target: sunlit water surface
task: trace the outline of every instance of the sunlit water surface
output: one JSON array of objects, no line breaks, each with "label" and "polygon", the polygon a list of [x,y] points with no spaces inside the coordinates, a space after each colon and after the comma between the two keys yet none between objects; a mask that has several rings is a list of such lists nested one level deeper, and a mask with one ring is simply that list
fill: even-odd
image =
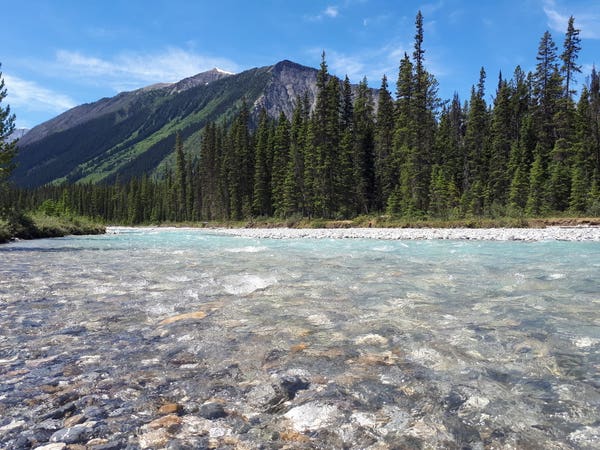
[{"label": "sunlit water surface", "polygon": [[[503,242],[333,240],[257,240],[224,236],[209,231],[121,229],[111,235],[17,242],[0,247],[0,371],[17,368],[20,363],[60,355],[64,364],[78,364],[83,374],[92,369],[111,378],[122,391],[144,377],[168,380],[146,393],[149,401],[162,396],[181,403],[218,397],[248,417],[266,410],[253,405],[251,388],[273,379],[273,374],[295,371],[309,378],[312,386],[278,410],[269,412],[271,420],[307,433],[313,439],[330,439],[344,427],[371,429],[372,442],[400,441],[502,448],[596,448],[600,432],[600,244],[586,242]],[[331,418],[321,423],[293,423],[294,415],[284,413],[304,404],[337,408]],[[0,394],[5,423],[22,415],[12,397],[22,395],[5,386]],[[202,311],[207,317],[160,324],[172,316]],[[359,436],[335,437],[352,441]]]}]

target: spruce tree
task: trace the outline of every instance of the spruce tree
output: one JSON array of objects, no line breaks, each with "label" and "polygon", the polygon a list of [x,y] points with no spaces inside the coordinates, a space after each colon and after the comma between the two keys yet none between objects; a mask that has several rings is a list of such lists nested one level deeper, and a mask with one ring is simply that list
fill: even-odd
[{"label": "spruce tree", "polygon": [[183,143],[179,132],[177,132],[175,140],[176,166],[176,175],[175,173],[176,181],[175,187],[176,193],[176,204],[175,221],[183,221],[187,220],[187,163],[183,148]]},{"label": "spruce tree", "polygon": [[581,40],[579,36],[580,30],[575,28],[574,23],[574,17],[570,15],[562,53],[560,57],[562,61],[561,71],[564,81],[564,97],[570,99],[574,91],[572,87],[574,80],[575,73],[581,73],[581,66],[576,63],[581,49]]},{"label": "spruce tree", "polygon": [[489,122],[488,111],[484,96],[485,92],[485,83],[486,73],[482,66],[477,88],[472,87],[465,133],[465,160],[463,187],[463,207],[466,208],[464,212],[471,214],[481,214],[484,210],[486,199],[484,195],[488,180],[489,156]]},{"label": "spruce tree", "polygon": [[[16,154],[16,142],[9,142],[8,139],[15,127],[15,115],[11,114],[10,105],[2,106],[2,103],[7,95],[7,90],[0,70],[0,197],[5,198],[7,195],[7,181],[14,167],[14,158]],[[0,203],[0,217],[5,216],[10,205],[4,205]]]},{"label": "spruce tree", "polygon": [[394,111],[394,104],[388,88],[387,78],[384,74],[379,92],[376,122],[375,127],[375,160],[374,164],[375,176],[375,209],[382,210],[394,184],[394,180],[392,179],[391,162],[393,147]]},{"label": "spruce tree", "polygon": [[269,119],[266,110],[263,108],[260,113],[259,119],[254,157],[255,165],[253,189],[253,214],[260,216],[267,216],[271,215],[271,175],[269,131]]},{"label": "spruce tree", "polygon": [[273,153],[271,181],[272,197],[272,208],[276,216],[281,217],[285,217],[285,191],[286,177],[290,161],[290,123],[285,115],[282,111],[278,119],[273,139]]},{"label": "spruce tree", "polygon": [[293,214],[305,214],[304,206],[305,202],[304,173],[304,158],[306,131],[306,127],[308,120],[308,100],[306,96],[304,101],[298,100],[293,114],[290,132],[290,151],[288,163],[286,170],[284,185],[284,215],[289,216]]},{"label": "spruce tree", "polygon": [[375,134],[373,118],[373,101],[366,77],[359,84],[356,99],[354,106],[354,129],[353,176],[355,183],[355,194],[356,208],[355,213],[362,213],[367,214],[374,208],[375,180]]},{"label": "spruce tree", "polygon": [[490,134],[491,135],[488,184],[489,188],[490,202],[494,204],[499,208],[506,204],[509,188],[511,181],[512,175],[509,170],[509,161],[511,150],[511,127],[512,123],[511,106],[511,90],[507,81],[502,79],[502,75],[500,73],[499,81],[491,117]]}]

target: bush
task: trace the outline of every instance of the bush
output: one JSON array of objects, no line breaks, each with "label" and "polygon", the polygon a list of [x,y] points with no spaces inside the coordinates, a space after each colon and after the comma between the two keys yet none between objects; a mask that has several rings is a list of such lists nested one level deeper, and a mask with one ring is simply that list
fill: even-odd
[{"label": "bush", "polygon": [[8,222],[6,221],[0,220],[0,243],[4,243],[10,241],[12,237],[12,235],[10,227]]}]

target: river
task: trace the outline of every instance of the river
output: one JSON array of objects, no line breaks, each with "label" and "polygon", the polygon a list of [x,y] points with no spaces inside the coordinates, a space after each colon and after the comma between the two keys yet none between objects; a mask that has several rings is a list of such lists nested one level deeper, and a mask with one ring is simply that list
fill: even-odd
[{"label": "river", "polygon": [[600,447],[600,242],[504,242],[449,240],[303,239],[259,239],[231,236],[208,230],[119,229],[105,235],[14,242],[0,247],[0,448],[58,448],[65,444],[108,450],[112,448],[353,448],[591,449]]}]

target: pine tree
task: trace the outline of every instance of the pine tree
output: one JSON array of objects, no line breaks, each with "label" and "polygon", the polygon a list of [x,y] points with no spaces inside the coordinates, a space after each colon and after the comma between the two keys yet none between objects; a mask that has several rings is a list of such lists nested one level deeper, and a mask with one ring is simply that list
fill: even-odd
[{"label": "pine tree", "polygon": [[275,216],[280,217],[285,217],[285,182],[290,160],[290,124],[283,111],[279,116],[273,137],[273,156],[271,182],[273,209]]},{"label": "pine tree", "polygon": [[245,217],[249,217],[251,212],[254,174],[254,159],[251,150],[251,146],[249,128],[249,112],[245,99],[244,99],[240,110],[234,121],[230,130],[227,144],[228,148],[227,162],[223,168],[227,173],[230,218],[236,220],[240,220]]},{"label": "pine tree", "polygon": [[353,171],[355,183],[355,194],[356,208],[355,213],[362,213],[367,214],[374,208],[375,174],[375,136],[373,117],[373,102],[366,77],[359,84],[356,99],[354,106],[354,131],[355,129],[353,160]]},{"label": "pine tree", "polygon": [[465,133],[465,158],[463,194],[467,197],[462,201],[466,212],[472,214],[481,214],[484,210],[486,201],[484,188],[488,183],[489,153],[489,121],[487,105],[484,98],[485,92],[485,83],[486,73],[482,67],[477,88],[472,87]]},{"label": "pine tree", "polygon": [[549,193],[550,191],[550,205],[554,211],[563,211],[569,206],[571,175],[571,169],[568,160],[568,154],[571,150],[567,142],[564,138],[558,138],[552,151],[552,162],[550,166]]},{"label": "pine tree", "polygon": [[436,135],[435,150],[432,161],[433,164],[444,168],[445,173],[449,181],[455,186],[463,186],[464,146],[465,118],[458,95],[455,93],[449,106],[444,106],[440,118],[438,129]]},{"label": "pine tree", "polygon": [[393,152],[389,163],[390,178],[393,184],[389,187],[390,193],[387,199],[387,213],[395,215],[409,215],[409,200],[411,196],[411,184],[413,159],[411,157],[413,150],[412,146],[416,139],[414,123],[414,100],[415,82],[413,65],[406,52],[400,63],[398,79],[396,86],[395,120]]},{"label": "pine tree", "polygon": [[546,175],[543,166],[543,161],[542,153],[538,145],[537,154],[530,171],[529,188],[529,193],[526,206],[526,213],[531,216],[538,216],[546,212],[547,208],[546,193]]},{"label": "pine tree", "polygon": [[511,124],[512,120],[511,113],[511,91],[508,82],[502,79],[502,75],[500,73],[499,81],[491,117],[490,133],[491,137],[489,167],[489,175],[488,179],[490,202],[500,207],[506,204],[509,188],[511,181],[512,175],[509,170],[509,161],[511,150]]},{"label": "pine tree", "polygon": [[414,90],[413,124],[415,131],[415,140],[412,144],[412,150],[410,154],[412,170],[410,174],[410,196],[408,200],[409,209],[418,212],[425,212],[427,208],[431,163],[431,156],[433,152],[435,135],[435,111],[439,104],[437,96],[437,83],[431,74],[427,72],[424,66],[424,57],[425,51],[423,47],[423,18],[420,10],[418,11],[415,23],[416,29],[413,57],[414,69]]},{"label": "pine tree", "polygon": [[255,215],[262,216],[267,216],[271,215],[271,170],[269,132],[269,119],[266,110],[262,109],[260,113],[258,128],[256,132],[257,136],[254,156],[255,164],[253,191],[253,211]]},{"label": "pine tree", "polygon": [[547,30],[542,37],[538,50],[536,70],[533,76],[533,89],[534,99],[536,103],[536,127],[538,130],[538,141],[540,145],[539,153],[542,172],[547,172],[549,155],[554,145],[557,134],[556,131],[556,124],[554,120],[562,94],[561,78],[559,71],[556,53],[556,47],[550,33]]},{"label": "pine tree", "polygon": [[340,139],[337,168],[336,173],[336,183],[338,186],[339,195],[338,202],[339,202],[338,215],[342,217],[350,217],[356,214],[357,193],[356,188],[357,181],[354,168],[355,160],[355,122],[354,106],[352,88],[348,76],[346,76],[342,85],[340,125]]},{"label": "pine tree", "polygon": [[284,212],[285,216],[289,216],[293,214],[305,214],[304,161],[305,141],[309,110],[307,97],[305,96],[303,101],[298,101],[293,114],[290,132],[290,151],[288,164],[286,170],[284,185]]},{"label": "pine tree", "polygon": [[574,17],[570,16],[569,20],[563,48],[563,52],[560,57],[562,61],[561,71],[564,81],[565,90],[564,91],[564,97],[571,100],[571,96],[574,92],[572,85],[574,81],[574,77],[576,73],[581,73],[581,66],[576,63],[581,49],[581,40],[579,36],[581,30],[574,28]]},{"label": "pine tree", "polygon": [[178,131],[175,140],[176,164],[176,175],[175,173],[176,181],[175,187],[176,193],[176,206],[175,221],[183,221],[187,220],[187,161],[183,149],[183,145],[180,134]]},{"label": "pine tree", "polygon": [[391,161],[393,149],[394,109],[394,104],[388,88],[387,78],[384,74],[379,92],[376,122],[375,129],[375,160],[374,164],[375,176],[375,209],[382,210],[394,184],[391,168]]},{"label": "pine tree", "polygon": [[200,213],[200,217],[206,220],[213,220],[217,218],[219,163],[217,159],[216,138],[216,128],[215,124],[211,122],[206,125],[202,136],[199,166],[200,189],[202,193],[202,197]]},{"label": "pine tree", "polygon": [[587,209],[588,186],[584,168],[579,163],[573,167],[571,177],[571,188],[569,202],[569,209],[575,213],[585,213]]},{"label": "pine tree", "polygon": [[[7,181],[14,167],[14,158],[16,154],[16,142],[8,142],[8,138],[14,130],[15,126],[15,116],[11,112],[9,105],[2,107],[2,101],[7,97],[7,90],[0,70],[0,198],[7,198]],[[0,217],[2,217],[7,213],[10,206],[0,201]]]}]

